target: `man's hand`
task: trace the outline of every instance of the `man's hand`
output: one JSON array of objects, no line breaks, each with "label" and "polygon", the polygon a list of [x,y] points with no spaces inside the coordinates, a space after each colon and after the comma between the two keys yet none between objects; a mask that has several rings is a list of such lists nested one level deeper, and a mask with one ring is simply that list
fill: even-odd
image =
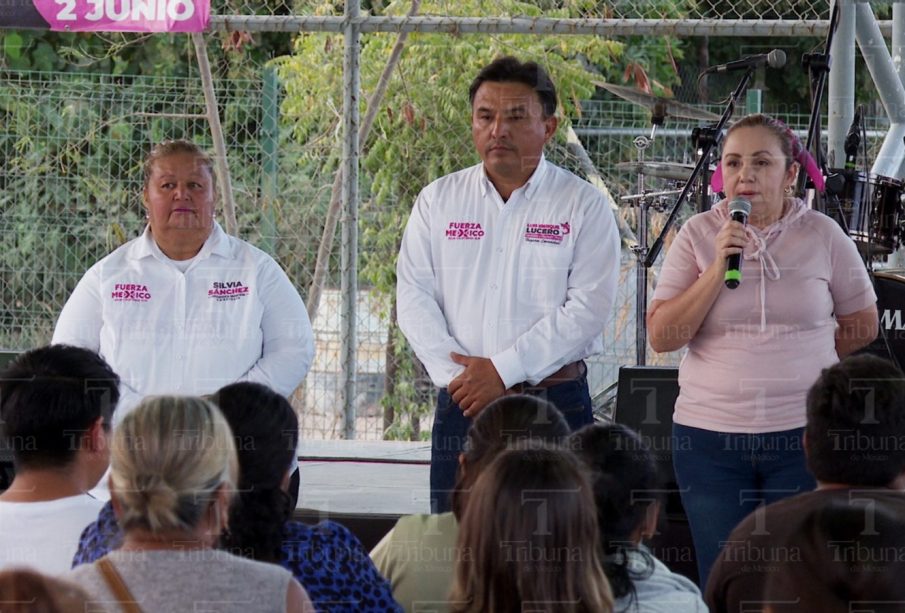
[{"label": "man's hand", "polygon": [[454,400],[462,409],[465,416],[470,418],[475,416],[488,404],[505,393],[504,384],[490,359],[481,357],[471,357],[452,352],[451,359],[456,363],[464,366],[465,370],[448,385],[448,391]]}]

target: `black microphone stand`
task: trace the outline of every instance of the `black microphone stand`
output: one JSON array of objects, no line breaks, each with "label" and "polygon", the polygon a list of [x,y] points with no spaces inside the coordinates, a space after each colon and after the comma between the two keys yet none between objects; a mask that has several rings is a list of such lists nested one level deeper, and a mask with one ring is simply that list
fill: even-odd
[{"label": "black microphone stand", "polygon": [[[712,154],[722,140],[724,127],[733,114],[737,103],[742,97],[749,86],[756,67],[752,67],[747,70],[736,88],[731,95],[727,105],[719,121],[713,126],[699,130],[696,139],[700,154],[695,166],[671,210],[661,231],[649,250],[638,254],[639,262],[643,265],[639,267],[638,314],[636,346],[639,363],[643,365],[646,352],[646,342],[647,284],[648,272],[662,249],[665,237],[673,225],[681,207],[694,187],[697,179],[709,165]],[[706,196],[708,185],[702,185],[702,190]]]},{"label": "black microphone stand", "polygon": [[[829,53],[838,23],[839,15],[839,2],[833,2],[828,31],[823,53],[811,53],[804,56],[802,62],[809,72],[812,85],[812,102],[805,148],[810,152],[814,146],[814,156],[819,169],[826,175],[826,162],[819,137],[822,102],[827,76],[830,70],[831,58]],[[806,182],[808,178],[806,172],[799,172],[795,195],[803,196]]]},{"label": "black microphone stand", "polygon": [[[749,86],[753,76],[755,68],[748,69],[731,95],[726,107],[720,119],[714,126],[707,128],[710,133],[707,139],[699,139],[701,153],[692,172],[673,206],[659,235],[652,245],[644,261],[644,266],[650,269],[662,249],[665,237],[674,223],[680,208],[692,190],[697,179],[709,163],[712,153],[722,141],[724,127],[733,114],[737,103],[742,97]],[[704,186],[705,191],[708,186]]]}]

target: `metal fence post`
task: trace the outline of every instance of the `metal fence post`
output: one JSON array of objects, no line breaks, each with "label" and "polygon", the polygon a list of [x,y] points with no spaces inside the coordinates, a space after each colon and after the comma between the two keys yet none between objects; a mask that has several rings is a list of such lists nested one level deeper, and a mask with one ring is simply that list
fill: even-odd
[{"label": "metal fence post", "polygon": [[279,140],[279,91],[278,78],[274,68],[270,67],[264,69],[262,100],[262,133],[261,137],[262,159],[261,191],[262,197],[261,238],[260,247],[272,256],[276,256],[278,231],[277,229],[275,209],[278,190],[277,183],[279,168],[278,156]]},{"label": "metal fence post", "polygon": [[358,242],[359,118],[360,72],[360,30],[357,21],[360,11],[360,0],[347,0],[345,4],[344,52],[343,141],[343,165],[344,173],[342,189],[343,212],[341,220],[342,251],[341,256],[341,321],[342,399],[344,419],[344,438],[355,439],[355,405],[357,370],[356,350],[357,344],[357,326],[356,307],[358,290],[357,275]]}]

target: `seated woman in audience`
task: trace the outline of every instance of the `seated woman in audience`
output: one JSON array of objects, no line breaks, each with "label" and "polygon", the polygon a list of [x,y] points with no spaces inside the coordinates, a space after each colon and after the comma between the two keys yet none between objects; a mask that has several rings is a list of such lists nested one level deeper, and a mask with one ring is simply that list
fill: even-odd
[{"label": "seated woman in audience", "polygon": [[623,425],[591,424],[572,434],[571,448],[590,469],[604,559],[603,566],[616,600],[614,610],[618,612],[631,611],[658,613],[706,612],[707,608],[696,585],[686,577],[672,572],[651,554],[641,541],[655,533],[659,514],[657,468],[653,455],[637,434]]},{"label": "seated woman in audience", "polygon": [[286,569],[214,549],[228,521],[230,503],[236,487],[238,468],[232,432],[218,409],[208,402],[196,397],[161,396],[145,399],[115,428],[112,445],[110,488],[112,504],[124,533],[123,545],[92,564],[77,567],[65,576],[85,589],[93,599],[109,603],[135,602],[143,611],[209,610],[242,612],[315,611],[305,591]]},{"label": "seated woman in audience", "polygon": [[773,569],[768,577],[764,592],[763,611],[773,613],[795,612],[848,613],[855,611],[869,611],[873,613],[900,612],[905,609],[905,520],[884,502],[872,500],[858,500],[854,495],[852,500],[833,502],[808,514],[800,527],[781,548],[769,553]]},{"label": "seated woman in audience", "polygon": [[457,545],[463,554],[457,564],[454,586],[450,598],[451,610],[457,613],[519,613],[523,611],[558,613],[598,613],[612,611],[612,595],[599,558],[598,532],[591,486],[579,461],[570,451],[530,441],[500,453],[478,478],[464,511]]},{"label": "seated woman in audience", "polygon": [[88,595],[77,585],[54,578],[26,568],[15,568],[0,572],[0,612],[5,613],[86,613],[93,610],[89,604]]},{"label": "seated woman in audience", "polygon": [[[240,473],[238,492],[230,510],[229,531],[221,538],[220,547],[239,555],[284,566],[303,585],[319,611],[333,613],[384,613],[398,610],[388,582],[380,575],[358,539],[342,525],[327,520],[313,526],[290,520],[292,512],[288,493],[289,469],[298,444],[298,419],[293,409],[285,398],[264,385],[245,382],[227,385],[210,398],[220,409],[235,437]],[[101,511],[97,521],[84,531],[73,565],[93,562],[121,544],[122,536],[110,504]]]},{"label": "seated woman in audience", "polygon": [[571,430],[559,410],[550,402],[533,396],[509,395],[492,402],[476,417],[468,432],[463,452],[460,456],[456,485],[452,495],[452,513],[403,516],[370,554],[378,569],[391,583],[394,596],[407,612],[419,610],[444,611],[448,609],[447,599],[453,582],[457,553],[458,524],[475,481],[489,463],[511,443],[534,438],[555,443],[565,442]]}]

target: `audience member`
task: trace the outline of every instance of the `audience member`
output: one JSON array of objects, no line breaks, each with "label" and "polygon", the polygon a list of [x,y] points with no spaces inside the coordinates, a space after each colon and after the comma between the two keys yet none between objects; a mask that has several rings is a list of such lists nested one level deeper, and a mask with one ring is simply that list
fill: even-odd
[{"label": "audience member", "polygon": [[447,599],[453,582],[457,555],[458,524],[475,481],[489,463],[510,444],[534,438],[558,444],[567,440],[570,430],[563,416],[552,403],[534,396],[510,395],[493,401],[474,420],[467,434],[464,451],[460,456],[456,485],[452,495],[452,512],[437,514],[421,514],[402,517],[395,526],[371,552],[371,556],[381,573],[390,580],[394,596],[407,612],[447,611],[449,607]]},{"label": "audience member", "polygon": [[802,520],[799,528],[784,545],[790,554],[766,579],[764,594],[764,610],[773,613],[798,612],[845,613],[860,611],[875,613],[900,612],[905,609],[905,525],[900,508],[894,509],[881,502],[860,500],[851,502],[831,501],[825,506],[812,509]]},{"label": "audience member", "polygon": [[[312,526],[290,520],[292,509],[287,491],[290,465],[298,444],[298,422],[295,412],[285,398],[264,385],[244,382],[227,385],[212,396],[232,430],[236,445],[240,476],[237,496],[230,509],[229,530],[221,539],[220,547],[237,555],[279,564],[290,571],[305,588],[317,609],[323,613],[386,613],[398,609],[388,583],[377,571],[358,539],[342,525],[327,520]],[[111,505],[107,504],[83,535],[73,565],[93,562],[121,545],[122,533],[116,521]]]},{"label": "audience member", "polygon": [[5,442],[12,450],[16,474],[10,486],[0,497],[0,569],[24,564],[49,575],[67,571],[82,529],[95,518],[103,503],[86,493],[95,486],[108,466],[109,456],[107,441],[112,416],[119,397],[117,376],[97,353],[76,347],[57,345],[27,351],[9,364],[0,378],[0,416],[5,428]]},{"label": "audience member", "polygon": [[603,568],[609,580],[615,601],[614,611],[637,611],[647,613],[677,613],[707,611],[699,589],[690,579],[672,572],[647,549],[642,541],[656,533],[659,511],[657,466],[653,455],[635,432],[620,424],[593,424],[585,427],[572,435],[571,448],[590,469],[603,554]]},{"label": "audience member", "polygon": [[571,452],[533,441],[501,453],[479,476],[464,511],[458,538],[460,552],[450,604],[454,613],[520,613],[524,611],[559,613],[598,613],[612,611],[612,595],[599,558],[599,538],[591,486],[580,463]]},{"label": "audience member", "polygon": [[235,446],[228,424],[215,406],[199,398],[163,396],[147,398],[122,419],[113,436],[110,487],[112,504],[124,534],[123,546],[90,565],[79,566],[66,575],[86,589],[92,597],[108,603],[134,601],[143,611],[207,610],[214,607],[221,612],[315,611],[305,591],[287,570],[273,564],[246,559],[214,548],[228,523],[229,507],[235,488],[238,470]]},{"label": "audience member", "polygon": [[0,572],[0,612],[5,613],[87,613],[92,610],[87,594],[76,585],[23,568],[16,568]]},{"label": "audience member", "polygon": [[818,482],[817,490],[799,495],[759,508],[739,524],[731,534],[713,568],[705,593],[705,600],[714,613],[734,613],[763,601],[765,580],[768,574],[790,561],[790,550],[783,544],[802,527],[803,518],[837,500],[846,505],[858,500],[882,502],[901,516],[905,515],[905,410],[905,380],[901,371],[888,361],[868,354],[848,358],[824,370],[809,391],[807,398],[807,420],[804,443],[808,467]]}]

